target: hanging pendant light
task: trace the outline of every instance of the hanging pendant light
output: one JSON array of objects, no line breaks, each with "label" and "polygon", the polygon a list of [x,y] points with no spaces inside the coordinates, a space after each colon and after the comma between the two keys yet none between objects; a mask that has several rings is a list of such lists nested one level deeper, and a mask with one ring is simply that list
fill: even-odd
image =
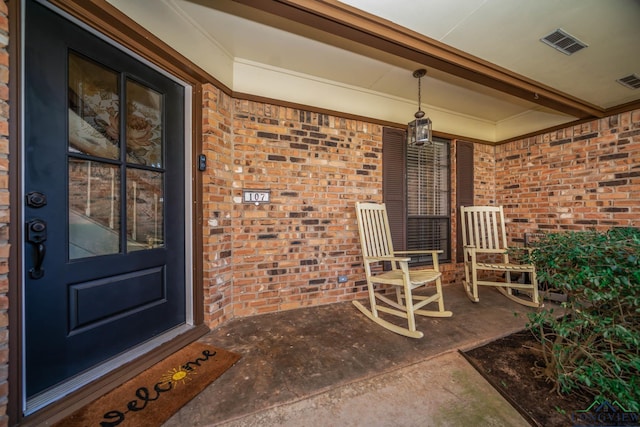
[{"label": "hanging pendant light", "polygon": [[428,117],[424,117],[425,113],[421,109],[421,79],[426,73],[426,69],[419,69],[413,72],[413,77],[418,78],[418,110],[414,115],[415,119],[408,124],[408,136],[407,140],[409,145],[419,146],[432,143],[432,122]]}]

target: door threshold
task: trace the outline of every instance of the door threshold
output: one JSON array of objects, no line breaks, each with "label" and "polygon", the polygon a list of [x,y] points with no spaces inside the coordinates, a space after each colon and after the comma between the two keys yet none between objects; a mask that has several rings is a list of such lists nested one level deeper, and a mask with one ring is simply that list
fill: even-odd
[{"label": "door threshold", "polygon": [[[196,327],[192,325],[180,325],[113,358],[92,369],[86,371],[57,386],[49,389],[27,400],[23,409],[23,413],[25,417],[31,415],[45,407],[70,395],[85,386],[106,376],[119,368],[131,363],[154,350],[181,336],[193,331]],[[203,333],[209,330],[207,328]]]}]

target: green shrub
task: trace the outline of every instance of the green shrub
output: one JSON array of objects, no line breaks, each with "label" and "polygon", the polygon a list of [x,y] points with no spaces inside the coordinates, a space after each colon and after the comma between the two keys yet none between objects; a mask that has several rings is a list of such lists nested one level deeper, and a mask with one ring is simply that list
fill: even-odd
[{"label": "green shrub", "polygon": [[548,307],[530,315],[529,327],[541,342],[545,364],[538,372],[554,383],[557,390],[563,393],[584,393],[601,400],[616,401],[629,410],[640,412],[640,230],[632,228],[615,228],[605,232],[590,231],[549,234],[536,243],[529,259],[535,264],[540,282],[567,294],[568,300],[563,305],[565,311],[561,315]]}]

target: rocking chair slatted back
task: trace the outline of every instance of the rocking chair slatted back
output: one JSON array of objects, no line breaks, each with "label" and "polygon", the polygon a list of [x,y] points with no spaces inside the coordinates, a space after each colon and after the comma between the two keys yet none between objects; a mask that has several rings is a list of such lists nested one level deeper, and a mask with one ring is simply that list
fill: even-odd
[{"label": "rocking chair slatted back", "polygon": [[461,219],[462,219],[463,241],[463,246],[474,246],[478,252],[487,251],[501,251],[507,248],[506,232],[504,227],[498,226],[504,224],[504,217],[503,210],[498,207],[481,207],[484,209],[466,207],[462,212]]},{"label": "rocking chair slatted back", "polygon": [[366,257],[385,257],[392,256],[393,252],[392,241],[389,229],[388,220],[384,205],[370,204],[371,206],[364,210],[358,209],[357,211],[360,233],[366,237],[362,242],[363,255]]}]

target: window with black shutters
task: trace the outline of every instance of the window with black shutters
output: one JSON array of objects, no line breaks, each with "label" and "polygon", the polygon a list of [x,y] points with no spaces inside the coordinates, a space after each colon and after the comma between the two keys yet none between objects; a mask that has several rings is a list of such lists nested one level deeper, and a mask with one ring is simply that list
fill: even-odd
[{"label": "window with black shutters", "polygon": [[[444,251],[439,257],[439,261],[450,261],[451,257],[450,178],[450,141],[440,138],[434,138],[434,142],[421,147],[407,146],[405,132],[399,129],[386,128],[383,137],[383,184],[384,198],[388,212],[395,250],[412,250],[435,249]],[[412,258],[412,265],[431,263],[431,256]]]}]

